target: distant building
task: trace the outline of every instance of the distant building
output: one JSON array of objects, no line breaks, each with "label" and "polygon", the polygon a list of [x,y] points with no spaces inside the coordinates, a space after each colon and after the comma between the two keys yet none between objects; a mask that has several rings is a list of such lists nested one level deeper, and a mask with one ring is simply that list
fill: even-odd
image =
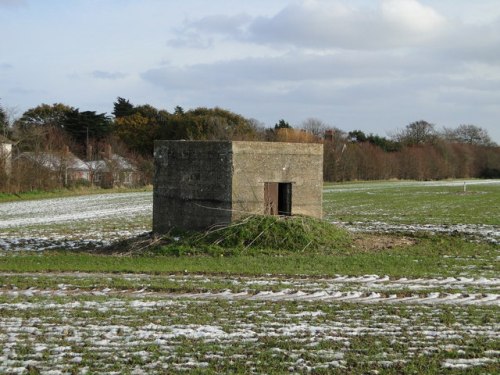
[{"label": "distant building", "polygon": [[299,214],[322,218],[323,156],[323,144],[216,141],[155,141],[155,163],[153,217],[153,231],[157,233],[165,233],[174,228],[189,230],[202,230],[215,225],[225,225],[236,219],[252,214],[291,215]]},{"label": "distant building", "polygon": [[12,157],[12,146],[13,142],[4,137],[5,136],[0,135],[0,174],[4,173],[8,175],[11,173]]},{"label": "distant building", "polygon": [[93,184],[108,188],[116,186],[133,186],[137,184],[138,180],[138,175],[136,167],[129,162],[128,160],[121,156],[116,154],[112,154],[104,159],[87,162],[91,175],[91,180]]},{"label": "distant building", "polygon": [[66,147],[63,151],[27,152],[22,153],[15,159],[19,164],[34,171],[40,168],[47,172],[47,177],[59,182],[66,186],[79,182],[86,183],[106,188],[111,188],[115,186],[133,186],[137,184],[138,178],[138,174],[136,168],[126,159],[116,154],[108,153],[104,155],[102,159],[91,161],[83,161],[77,157]]},{"label": "distant building", "polygon": [[76,182],[80,180],[89,181],[90,177],[90,173],[88,165],[72,153],[66,148],[65,150],[58,152],[25,152],[20,154],[17,158],[19,163],[30,164],[35,167],[44,169],[56,179],[60,179],[63,184],[66,185]]},{"label": "distant building", "polygon": [[[111,188],[115,186],[134,186],[138,184],[139,176],[137,169],[129,160],[119,155],[112,152],[112,147],[108,144],[99,155],[100,155],[98,160],[92,160],[87,162],[91,174],[90,183],[106,188]],[[87,149],[87,156],[90,160],[91,150]]]}]

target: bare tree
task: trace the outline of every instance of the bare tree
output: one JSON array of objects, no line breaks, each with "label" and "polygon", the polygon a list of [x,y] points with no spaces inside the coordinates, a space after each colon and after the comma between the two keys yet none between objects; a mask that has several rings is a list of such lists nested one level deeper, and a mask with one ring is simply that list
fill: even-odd
[{"label": "bare tree", "polygon": [[324,177],[326,181],[341,181],[345,179],[345,158],[348,142],[345,132],[337,128],[329,128],[325,130],[323,145],[324,143],[324,162],[323,166],[324,172]]},{"label": "bare tree", "polygon": [[6,134],[8,126],[7,123],[7,115],[0,103],[0,135],[3,135],[5,138],[7,134]]},{"label": "bare tree", "polygon": [[404,129],[400,130],[395,133],[392,138],[397,141],[405,145],[419,145],[429,143],[434,143],[437,138],[437,133],[435,129],[435,125],[423,120],[421,120],[408,124]]},{"label": "bare tree", "polygon": [[309,118],[302,122],[301,128],[312,134],[317,137],[323,137],[324,133],[327,128],[326,124],[320,120],[316,118]]},{"label": "bare tree", "polygon": [[5,107],[0,104],[0,134],[7,138],[11,136],[12,130],[12,125],[17,121],[17,117],[18,109],[15,107]]},{"label": "bare tree", "polygon": [[454,129],[444,128],[443,133],[443,138],[450,142],[463,143],[476,145],[483,146],[495,146],[495,143],[491,139],[487,131],[487,130],[475,125],[469,124],[463,124]]}]

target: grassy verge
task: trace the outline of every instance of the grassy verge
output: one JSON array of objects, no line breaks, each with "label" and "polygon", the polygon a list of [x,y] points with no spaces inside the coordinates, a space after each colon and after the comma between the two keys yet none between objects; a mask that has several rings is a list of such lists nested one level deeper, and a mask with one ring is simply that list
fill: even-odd
[{"label": "grassy verge", "polygon": [[125,256],[117,256],[70,252],[46,252],[42,254],[20,253],[0,257],[0,270],[15,272],[109,272],[148,273],[157,274],[186,272],[195,273],[217,273],[259,275],[266,274],[300,275],[334,275],[338,274],[355,275],[374,274],[401,277],[459,276],[494,277],[500,270],[498,264],[495,260],[499,252],[496,246],[488,244],[476,244],[457,238],[441,237],[419,238],[417,243],[406,247],[397,247],[374,252],[360,251],[350,248],[343,254],[328,255],[324,254],[303,254],[299,253],[280,256],[265,254],[225,256],[157,256],[153,255]]}]

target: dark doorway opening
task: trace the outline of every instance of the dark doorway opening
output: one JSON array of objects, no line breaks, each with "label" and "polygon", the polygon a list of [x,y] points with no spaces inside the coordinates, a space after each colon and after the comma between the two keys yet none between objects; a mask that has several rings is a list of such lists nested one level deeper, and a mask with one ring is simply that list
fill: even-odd
[{"label": "dark doorway opening", "polygon": [[291,216],[292,212],[292,183],[278,183],[278,214],[280,215]]},{"label": "dark doorway opening", "polygon": [[265,213],[271,215],[277,215],[292,216],[292,183],[265,182],[264,188]]}]

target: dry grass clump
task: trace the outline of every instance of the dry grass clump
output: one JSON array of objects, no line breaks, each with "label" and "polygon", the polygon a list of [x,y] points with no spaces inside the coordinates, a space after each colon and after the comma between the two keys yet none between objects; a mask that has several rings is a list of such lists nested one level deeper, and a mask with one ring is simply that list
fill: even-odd
[{"label": "dry grass clump", "polygon": [[222,227],[215,227],[203,232],[173,232],[161,237],[147,236],[142,236],[132,240],[121,241],[108,248],[106,252],[117,252],[129,254],[150,252],[155,254],[180,256],[185,255],[204,255],[223,256],[243,254],[273,254],[277,255],[291,253],[341,253],[352,246],[352,237],[347,231],[325,221],[308,217],[300,216],[285,217],[277,216],[251,216]]},{"label": "dry grass clump", "polygon": [[351,243],[351,237],[347,231],[325,221],[305,216],[250,216],[225,227],[211,230],[193,237],[193,243],[217,245],[227,249],[235,247],[246,249],[253,248],[292,252],[341,250]]}]

